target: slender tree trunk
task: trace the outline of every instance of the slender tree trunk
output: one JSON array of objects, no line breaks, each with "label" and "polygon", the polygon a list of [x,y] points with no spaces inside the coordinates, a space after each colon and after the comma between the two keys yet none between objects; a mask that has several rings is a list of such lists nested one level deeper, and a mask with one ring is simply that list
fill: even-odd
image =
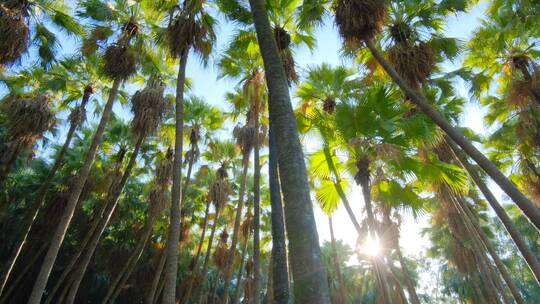
[{"label": "slender tree trunk", "polygon": [[178,267],[178,260],[179,244],[181,225],[181,195],[182,191],[181,186],[182,160],[183,147],[184,105],[184,90],[186,73],[186,69],[189,49],[186,48],[181,55],[177,80],[176,97],[176,125],[175,148],[172,193],[171,210],[168,240],[166,248],[167,256],[165,271],[165,283],[163,299],[163,304],[175,304],[176,300],[176,282]]},{"label": "slender tree trunk", "polygon": [[107,202],[104,202],[97,212],[93,221],[82,242],[77,246],[78,248],[71,258],[69,264],[65,267],[60,276],[56,281],[54,286],[48,293],[48,295],[45,301],[45,304],[48,304],[52,302],[58,290],[64,285],[69,285],[64,283],[66,279],[71,272],[73,268],[77,263],[82,253],[83,253],[95,232],[108,206]]},{"label": "slender tree trunk", "polygon": [[271,208],[272,232],[272,272],[274,304],[289,304],[289,275],[287,259],[286,244],[285,227],[280,183],[279,182],[277,144],[273,123],[270,123],[269,132],[269,181]]},{"label": "slender tree trunk", "polygon": [[256,115],[255,122],[255,126],[256,132],[254,148],[254,181],[253,185],[254,199],[254,224],[253,247],[254,276],[253,285],[253,304],[260,304],[261,284],[260,261],[260,178],[261,172],[259,154],[260,143],[259,140],[259,126],[260,124],[258,115]]},{"label": "slender tree trunk", "polygon": [[287,233],[289,240],[289,252],[295,252],[291,257],[291,261],[294,284],[295,299],[296,303],[326,304],[330,302],[326,272],[322,261],[316,225],[310,195],[306,168],[295,119],[289,94],[287,79],[268,17],[267,11],[264,0],[249,0],[250,6],[254,21],[258,41],[264,63],[269,97],[269,104],[270,122],[274,124],[276,137],[281,141],[278,147],[278,154],[281,185],[284,196]]},{"label": "slender tree trunk", "polygon": [[333,256],[334,260],[334,266],[336,270],[336,273],[339,285],[340,303],[347,303],[347,294],[346,287],[341,269],[341,262],[338,253],[337,249],[337,245],[335,237],[334,232],[332,217],[328,216],[330,232]]},{"label": "slender tree trunk", "polygon": [[[27,240],[28,236],[41,208],[44,205],[47,194],[53,179],[63,163],[66,154],[76,130],[79,126],[81,122],[79,119],[72,120],[63,145],[55,160],[55,161],[46,179],[39,189],[36,201],[34,202],[31,210],[27,217],[24,218],[22,227],[24,227],[21,239],[16,245],[13,250],[7,265],[8,265],[7,269],[4,274],[0,287],[0,295],[1,295],[20,254]],[[92,92],[85,90],[80,106],[75,108],[74,111],[84,110]]]},{"label": "slender tree trunk", "polygon": [[412,281],[411,278],[411,274],[406,264],[401,251],[399,244],[396,248],[396,253],[398,256],[399,261],[404,277],[407,290],[409,294],[409,298],[411,303],[414,304],[420,304],[420,301],[416,292],[415,285]]},{"label": "slender tree trunk", "polygon": [[533,202],[520,192],[518,188],[487,158],[468,140],[464,136],[457,128],[453,127],[447,119],[431,105],[424,95],[413,89],[410,86],[396,71],[386,59],[381,55],[372,41],[366,41],[366,44],[373,56],[401,89],[409,96],[411,101],[417,106],[471,157],[503,190],[516,204],[521,209],[525,215],[537,229],[540,229],[540,208],[536,207]]},{"label": "slender tree trunk", "polygon": [[147,294],[145,298],[145,304],[152,304],[155,302],[156,292],[158,288],[159,283],[166,261],[167,255],[166,251],[163,251],[160,257],[154,276],[152,282],[151,287]]},{"label": "slender tree trunk", "polygon": [[268,273],[267,285],[266,298],[266,303],[271,304],[276,303],[274,302],[273,283],[273,275],[274,277],[273,270],[273,261],[272,263],[273,258],[271,255],[270,259]]},{"label": "slender tree trunk", "polygon": [[128,180],[137,158],[141,147],[146,136],[139,136],[135,145],[135,147],[123,175],[120,183],[111,197],[107,198],[109,205],[102,219],[82,257],[79,267],[74,271],[74,280],[67,297],[66,304],[73,304],[81,282],[101,237],[113,214],[118,204],[119,198]]},{"label": "slender tree trunk", "polygon": [[535,255],[526,243],[521,234],[513,222],[504,209],[499,203],[493,194],[479,175],[475,169],[468,161],[464,152],[459,149],[453,141],[447,138],[446,141],[454,152],[459,161],[464,167],[473,181],[478,187],[488,202],[495,212],[517,247],[526,261],[527,264],[534,276],[538,285],[540,285],[540,263]]},{"label": "slender tree trunk", "polygon": [[[192,260],[190,266],[190,270],[194,275],[198,275],[198,268],[197,266],[206,233],[207,228],[208,224],[209,210],[211,203],[209,199],[206,204],[205,216],[204,218],[203,227],[200,240],[198,244],[196,254]],[[184,299],[183,303],[188,304],[193,290],[193,280],[189,282],[189,283]]]},{"label": "slender tree trunk", "polygon": [[241,291],[242,289],[242,277],[244,269],[245,261],[247,254],[249,235],[248,235],[244,241],[244,243],[242,247],[242,252],[241,259],[239,267],[237,274],[237,283],[232,304],[239,304]]},{"label": "slender tree trunk", "polygon": [[360,235],[362,234],[360,225],[359,224],[350,205],[346,195],[341,185],[341,178],[338,173],[332,158],[331,152],[329,147],[325,147],[323,150],[327,164],[330,170],[334,176],[334,182],[335,188],[340,198],[343,203],[346,210],[358,234]]},{"label": "slender tree trunk", "polygon": [[203,293],[204,289],[204,284],[206,281],[209,264],[211,254],[212,246],[217,226],[218,219],[219,217],[219,213],[216,209],[216,213],[208,243],[208,246],[206,251],[202,274],[201,283],[202,281],[201,286],[198,287],[196,292],[197,298],[196,296],[197,302],[195,303],[201,303]]},{"label": "slender tree trunk", "polygon": [[10,284],[8,289],[4,293],[2,298],[0,298],[0,304],[6,304],[10,298],[11,293],[17,289],[19,285],[26,275],[36,263],[43,254],[47,248],[48,242],[43,244],[27,263],[25,263],[23,269],[17,273],[15,279],[12,284]]},{"label": "slender tree trunk", "polygon": [[241,183],[238,198],[238,204],[236,209],[236,213],[233,232],[231,246],[228,253],[227,262],[225,266],[224,275],[224,293],[223,298],[224,304],[227,304],[229,301],[229,290],[232,273],[232,269],[234,261],[238,239],[238,235],[241,222],[242,215],[242,211],[244,204],[245,191],[247,182],[247,176],[249,164],[249,151],[248,153],[244,153],[242,163],[243,163],[243,167],[241,179]]},{"label": "slender tree trunk", "polygon": [[28,304],[40,304],[42,295],[46,287],[50,273],[56,260],[59,250],[65,236],[66,232],[74,213],[78,199],[82,191],[91,169],[98,147],[101,142],[102,137],[110,115],[112,111],[112,107],[117,96],[121,80],[115,79],[106,104],[103,111],[101,119],[89,149],[84,163],[79,171],[72,188],[63,214],[59,224],[53,236],[48,250],[30,296]]},{"label": "slender tree trunk", "polygon": [[[510,290],[515,301],[519,304],[525,304],[525,301],[521,295],[510,274],[493,246],[493,245],[488,237],[482,229],[478,220],[472,213],[469,207],[463,202],[459,201],[460,206],[463,211],[465,216],[469,219],[472,227],[471,228],[479,238],[479,240],[483,245],[492,258],[498,270],[506,284]],[[502,289],[501,291],[503,294],[504,292]]]},{"label": "slender tree trunk", "polygon": [[[396,287],[397,295],[398,297],[399,295],[399,303],[408,304],[407,299],[402,286],[398,279],[397,274],[397,273],[394,266],[390,265],[390,273],[392,277],[392,279]],[[395,292],[394,294],[394,302],[396,302],[395,298],[396,298]]]},{"label": "slender tree trunk", "polygon": [[149,239],[152,233],[154,224],[157,218],[157,213],[146,220],[145,226],[137,243],[126,263],[117,275],[109,286],[107,293],[102,302],[103,304],[110,303],[114,303],[116,298],[121,290],[129,278],[137,263],[140,258]]}]

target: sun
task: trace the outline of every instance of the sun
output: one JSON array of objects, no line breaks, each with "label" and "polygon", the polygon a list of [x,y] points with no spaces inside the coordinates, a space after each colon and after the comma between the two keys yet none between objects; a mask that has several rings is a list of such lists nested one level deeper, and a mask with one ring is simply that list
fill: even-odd
[{"label": "sun", "polygon": [[379,255],[381,251],[381,246],[379,238],[377,237],[368,236],[362,244],[360,244],[359,249],[360,253],[364,254],[368,256],[374,257]]}]

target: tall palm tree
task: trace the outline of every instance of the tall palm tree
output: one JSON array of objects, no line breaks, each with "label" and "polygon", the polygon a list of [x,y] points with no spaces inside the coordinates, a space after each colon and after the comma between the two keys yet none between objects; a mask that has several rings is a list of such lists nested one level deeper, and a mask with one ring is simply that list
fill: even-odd
[{"label": "tall palm tree", "polygon": [[184,7],[178,9],[172,8],[166,38],[171,55],[180,60],[177,79],[175,108],[176,114],[176,127],[175,150],[172,191],[171,218],[169,227],[168,242],[166,249],[167,255],[165,270],[164,303],[169,304],[175,303],[176,280],[178,264],[177,258],[181,226],[181,183],[183,140],[184,99],[185,73],[189,53],[192,48],[203,57],[208,56],[211,51],[212,43],[215,38],[212,28],[213,23],[212,18],[203,11],[202,3],[184,2]]},{"label": "tall palm tree", "polygon": [[[529,199],[522,194],[515,185],[456,128],[431,104],[424,94],[414,88],[403,76],[399,74],[389,61],[384,58],[373,41],[383,26],[387,13],[387,1],[347,1],[338,1],[336,8],[336,23],[343,38],[349,45],[358,47],[361,42],[365,44],[375,59],[407,96],[409,100],[419,108],[467,153],[515,202],[536,227],[540,229],[540,212]],[[358,16],[350,15],[351,11],[358,12]]]},{"label": "tall palm tree", "polygon": [[39,304],[50,274],[66,232],[74,213],[79,196],[80,196],[91,169],[99,145],[110,115],[112,111],[112,107],[117,96],[121,82],[136,72],[136,60],[135,55],[130,48],[130,42],[136,36],[139,27],[133,19],[129,18],[126,23],[122,25],[122,32],[118,39],[117,43],[108,47],[104,55],[105,63],[103,71],[106,75],[113,79],[113,84],[106,104],[103,110],[101,120],[94,136],[83,165],[78,174],[71,190],[67,205],[62,217],[61,221],[55,232],[31,294],[29,304]]},{"label": "tall palm tree", "polygon": [[74,271],[74,276],[72,280],[72,285],[65,301],[70,304],[74,302],[81,281],[100,238],[110,219],[118,203],[121,194],[125,186],[133,168],[141,148],[146,138],[156,132],[167,109],[167,104],[168,100],[163,97],[165,87],[158,78],[157,80],[151,80],[148,86],[144,89],[135,93],[132,98],[132,109],[134,116],[132,123],[132,130],[136,138],[136,142],[127,166],[124,171],[121,179],[119,183],[106,199],[107,206],[104,214],[85,251],[79,266]]}]

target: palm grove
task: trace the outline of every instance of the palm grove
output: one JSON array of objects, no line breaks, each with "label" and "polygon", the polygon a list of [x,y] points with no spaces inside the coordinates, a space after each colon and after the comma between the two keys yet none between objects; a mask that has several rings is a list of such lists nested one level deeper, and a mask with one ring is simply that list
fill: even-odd
[{"label": "palm grove", "polygon": [[[425,1],[327,0],[100,1],[1,0],[0,5],[0,199],[0,303],[386,303],[531,303],[540,302],[540,96],[539,37],[540,5],[535,1]],[[295,50],[325,48],[325,41],[317,41],[316,30],[333,25],[341,38],[341,66],[317,63],[302,67],[295,63]],[[216,69],[228,88],[221,101],[211,103],[193,93],[191,88],[208,84],[192,82],[187,64]],[[401,227],[408,218],[425,218],[429,225],[421,231],[430,241],[424,256],[406,256]],[[468,41],[448,37],[444,31],[451,15],[465,16],[479,4],[486,13]],[[489,132],[478,134],[459,123],[468,103],[479,105]],[[343,207],[357,245],[345,244],[335,232],[334,212]],[[223,47],[217,45],[221,21],[233,29]],[[316,226],[329,225],[330,240],[321,244]],[[327,219],[316,221],[314,208],[321,208]],[[463,84],[470,92],[457,91],[455,84]],[[504,202],[492,190],[500,188]]]}]

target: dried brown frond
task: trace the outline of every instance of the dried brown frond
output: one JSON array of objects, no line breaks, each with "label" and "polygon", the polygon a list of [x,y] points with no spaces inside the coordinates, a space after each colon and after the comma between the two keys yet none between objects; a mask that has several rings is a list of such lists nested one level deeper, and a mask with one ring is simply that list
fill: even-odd
[{"label": "dried brown frond", "polygon": [[132,123],[132,131],[138,136],[148,136],[153,134],[157,129],[163,118],[168,107],[168,101],[163,95],[165,88],[161,83],[153,83],[142,90],[135,93],[131,100],[134,117]]},{"label": "dried brown frond", "polygon": [[235,137],[237,145],[241,148],[243,155],[249,155],[254,147],[255,141],[257,135],[257,131],[255,127],[251,124],[247,124],[241,127],[237,125],[233,131],[233,136]]},{"label": "dried brown frond", "polygon": [[221,211],[229,201],[229,196],[232,192],[232,191],[227,180],[218,177],[211,187],[209,194],[209,200],[213,202],[218,210]]},{"label": "dried brown frond", "polygon": [[51,110],[49,105],[51,101],[50,95],[40,94],[32,98],[20,98],[13,96],[8,96],[4,103],[8,117],[8,141],[16,141],[26,148],[30,148],[39,137],[45,132],[51,129],[55,121],[54,115]]},{"label": "dried brown frond", "polygon": [[334,98],[329,96],[323,102],[323,111],[330,114],[334,113],[336,105],[336,102]]},{"label": "dried brown frond", "polygon": [[120,44],[113,44],[107,48],[104,55],[105,63],[103,69],[103,73],[107,76],[113,79],[119,79],[123,80],[128,78],[136,73],[137,67],[137,61],[135,53],[131,47]]},{"label": "dried brown frond", "polygon": [[367,185],[369,184],[370,176],[370,172],[369,165],[370,167],[370,162],[368,157],[363,157],[359,159],[358,159],[356,163],[356,166],[358,171],[354,178],[357,184],[362,186]]},{"label": "dried brown frond", "polygon": [[414,33],[410,26],[405,22],[401,21],[396,22],[390,26],[390,34],[393,40],[397,43],[403,45],[407,45],[408,43],[411,39]]},{"label": "dried brown frond", "polygon": [[228,231],[227,233],[224,229],[224,231],[222,231],[219,237],[220,238],[220,242],[225,243],[227,242],[229,236]]},{"label": "dried brown frond", "polygon": [[205,27],[198,21],[183,14],[178,14],[170,23],[167,29],[166,38],[171,55],[177,58],[181,56],[182,52],[192,46],[199,51],[203,53],[206,51],[209,46],[209,34]]},{"label": "dried brown frond", "polygon": [[283,63],[287,79],[289,85],[290,87],[293,83],[297,83],[299,79],[299,77],[296,71],[295,63],[294,58],[292,54],[292,52],[288,47],[287,49],[281,50],[280,53]]},{"label": "dried brown frond", "polygon": [[223,270],[227,264],[228,258],[228,249],[226,244],[224,243],[220,243],[213,254],[213,260],[214,264],[218,269]]},{"label": "dried brown frond", "polygon": [[360,42],[372,39],[379,33],[383,26],[387,16],[388,0],[338,0],[334,8],[335,10],[335,22],[338,27],[341,36],[351,45],[359,45]]},{"label": "dried brown frond", "polygon": [[254,226],[252,225],[254,224],[253,217],[251,213],[249,213],[246,218],[242,223],[240,228],[241,234],[244,239],[247,239],[252,231],[253,231]]},{"label": "dried brown frond", "polygon": [[151,190],[149,196],[149,204],[150,202],[149,211],[149,217],[157,217],[165,209],[166,203],[168,199],[165,189],[159,186],[155,185],[154,186]]},{"label": "dried brown frond", "polygon": [[436,63],[436,55],[432,47],[426,43],[422,42],[414,46],[405,46],[398,44],[393,46],[388,52],[389,60],[395,68],[398,73],[403,77],[412,85],[416,86],[425,82],[432,72]]},{"label": "dried brown frond", "polygon": [[179,243],[181,248],[183,248],[191,239],[191,228],[187,221],[184,219],[183,221],[182,219],[181,230],[180,240]]},{"label": "dried brown frond", "polygon": [[72,109],[72,110],[69,116],[69,120],[71,125],[77,125],[85,121],[86,117],[86,113],[85,108],[81,105],[79,105]]},{"label": "dried brown frond", "polygon": [[20,11],[15,9],[13,10],[0,6],[0,66],[11,64],[18,60],[23,53],[27,50],[29,43],[29,28],[24,16]]},{"label": "dried brown frond", "polygon": [[172,176],[173,163],[172,150],[169,149],[166,154],[165,158],[161,160],[156,169],[156,174],[155,183],[161,185],[161,186],[165,186],[169,184]]},{"label": "dried brown frond", "polygon": [[276,41],[278,49],[281,51],[289,48],[289,47],[291,43],[291,37],[290,35],[284,28],[280,27],[275,27],[274,30],[274,37]]}]

